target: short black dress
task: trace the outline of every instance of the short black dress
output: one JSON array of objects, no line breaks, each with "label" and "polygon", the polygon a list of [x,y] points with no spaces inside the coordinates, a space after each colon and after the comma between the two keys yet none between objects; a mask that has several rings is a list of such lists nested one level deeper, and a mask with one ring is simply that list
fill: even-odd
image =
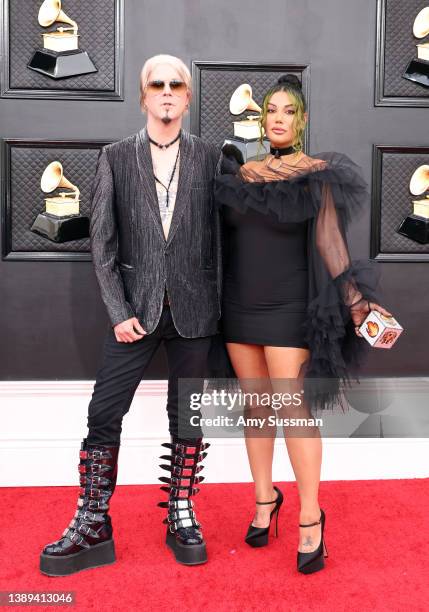
[{"label": "short black dress", "polygon": [[222,330],[225,341],[266,345],[309,348],[304,336],[308,296],[307,221],[296,223],[281,223],[273,211],[266,214],[250,209],[242,213],[231,207],[225,207],[223,216],[224,230],[224,241],[226,245],[222,302]]},{"label": "short black dress", "polygon": [[349,307],[362,297],[378,303],[379,268],[376,262],[367,259],[351,261],[345,233],[349,222],[369,205],[369,192],[360,167],[345,155],[335,152],[325,152],[302,158],[292,171],[275,165],[265,173],[266,165],[242,165],[239,160],[239,152],[223,149],[223,156],[215,182],[215,202],[222,231],[223,275],[221,329],[222,341],[275,346],[309,348],[309,357],[306,364],[306,378],[331,379],[327,392],[319,394],[318,403],[324,408],[338,400],[338,382],[348,382],[352,371],[361,365],[368,348],[366,341],[356,335]]}]

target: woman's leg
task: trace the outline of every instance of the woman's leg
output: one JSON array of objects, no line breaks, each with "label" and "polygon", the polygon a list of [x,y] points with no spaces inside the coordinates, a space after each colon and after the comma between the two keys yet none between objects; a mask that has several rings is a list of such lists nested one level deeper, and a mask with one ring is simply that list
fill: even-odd
[{"label": "woman's leg", "polygon": [[[301,505],[299,523],[308,524],[320,519],[320,510],[318,499],[322,453],[322,447],[320,433],[317,427],[300,428],[284,428],[286,444],[292,467],[296,478]],[[302,380],[299,375],[302,364],[308,359],[309,353],[307,349],[287,347],[278,347],[266,346],[264,349],[270,377],[272,379],[273,391],[283,391],[288,390],[301,392],[302,387]],[[300,528],[299,546],[298,550],[302,552],[310,552],[316,549],[319,544],[321,535],[321,529],[320,524],[309,528]],[[282,416],[297,416],[309,418],[311,415],[304,402],[299,409],[293,409],[282,410]]]},{"label": "woman's leg", "polygon": [[[267,387],[267,380],[269,383],[269,375],[264,353],[263,346],[250,344],[226,343],[230,358],[238,379],[240,379],[243,392],[251,392],[258,393],[271,392],[271,386]],[[245,428],[245,442],[252,476],[255,483],[255,500],[260,501],[276,500],[277,494],[272,485],[272,467],[274,443],[275,437],[258,437],[256,434],[261,432],[252,432],[251,428]],[[256,505],[255,515],[252,524],[256,527],[268,527],[270,512],[275,508],[274,504]],[[259,411],[258,407],[253,407],[248,416],[256,416]],[[266,417],[267,412],[266,408],[261,408]]]}]

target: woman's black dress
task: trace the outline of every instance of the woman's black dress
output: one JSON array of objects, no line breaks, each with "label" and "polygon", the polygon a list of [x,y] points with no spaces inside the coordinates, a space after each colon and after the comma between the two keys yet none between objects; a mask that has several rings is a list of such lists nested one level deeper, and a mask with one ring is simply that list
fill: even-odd
[{"label": "woman's black dress", "polygon": [[[360,365],[368,344],[356,335],[348,307],[363,296],[377,302],[378,270],[374,261],[350,261],[346,237],[347,224],[369,201],[367,186],[359,167],[345,155],[338,153],[320,153],[308,159],[291,174],[273,173],[275,179],[259,174],[256,166],[247,172],[248,165],[242,167],[230,153],[224,153],[221,169],[215,183],[215,202],[221,218],[223,249],[223,281],[221,331],[225,342],[308,348],[310,353],[306,369],[308,378],[330,379],[327,393],[319,396],[321,408],[338,400],[336,383],[349,380],[351,368]],[[308,166],[309,159],[320,161]]]},{"label": "woman's black dress", "polygon": [[228,246],[224,271],[224,284],[222,300],[222,328],[225,341],[280,346],[309,348],[304,338],[304,328],[308,296],[307,234],[308,228],[306,221],[298,223],[281,223],[273,212],[264,214],[249,208],[244,214],[230,207],[226,207],[223,215],[225,242]]}]

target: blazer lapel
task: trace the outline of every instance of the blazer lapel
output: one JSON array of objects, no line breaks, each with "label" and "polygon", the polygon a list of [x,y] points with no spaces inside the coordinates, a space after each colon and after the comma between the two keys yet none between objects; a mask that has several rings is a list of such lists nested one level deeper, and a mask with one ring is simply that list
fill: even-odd
[{"label": "blazer lapel", "polygon": [[172,217],[166,245],[170,244],[179,225],[182,216],[190,200],[191,183],[194,170],[194,145],[191,136],[182,129],[180,144],[180,153],[179,174],[177,191],[175,204]]},{"label": "blazer lapel", "polygon": [[143,189],[142,193],[145,200],[148,205],[150,212],[161,238],[165,243],[165,236],[163,230],[159,207],[153,170],[152,160],[149,141],[146,129],[145,127],[136,135],[136,152],[137,162]]}]

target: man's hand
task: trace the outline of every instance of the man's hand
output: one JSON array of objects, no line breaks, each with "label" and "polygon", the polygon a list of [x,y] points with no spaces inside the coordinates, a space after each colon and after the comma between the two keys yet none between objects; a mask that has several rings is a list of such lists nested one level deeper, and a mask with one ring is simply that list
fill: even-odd
[{"label": "man's hand", "polygon": [[387,317],[393,316],[392,314],[378,304],[367,300],[363,298],[350,308],[351,317],[355,326],[355,331],[356,335],[362,337],[362,335],[358,329],[365,319],[368,313],[373,310],[380,312],[383,315]]},{"label": "man's hand", "polygon": [[141,339],[147,333],[140,324],[137,318],[134,317],[124,321],[113,327],[116,339],[119,342],[124,342],[129,343],[134,342]]}]

